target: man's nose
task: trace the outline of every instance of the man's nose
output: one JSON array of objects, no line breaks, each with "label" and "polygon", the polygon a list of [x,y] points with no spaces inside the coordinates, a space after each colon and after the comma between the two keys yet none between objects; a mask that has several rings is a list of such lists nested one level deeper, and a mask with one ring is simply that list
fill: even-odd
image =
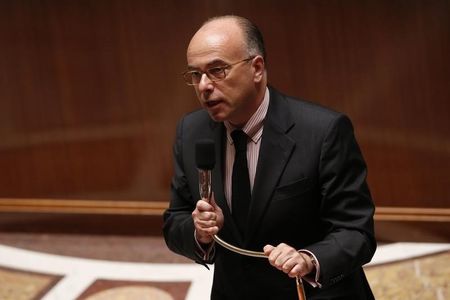
[{"label": "man's nose", "polygon": [[202,74],[200,81],[198,85],[199,90],[201,91],[206,90],[214,88],[213,87],[212,81],[210,80],[206,73]]}]

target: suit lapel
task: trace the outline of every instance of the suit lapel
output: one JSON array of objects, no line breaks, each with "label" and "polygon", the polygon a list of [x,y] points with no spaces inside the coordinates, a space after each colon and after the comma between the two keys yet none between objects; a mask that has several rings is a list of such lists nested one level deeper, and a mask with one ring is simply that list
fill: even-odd
[{"label": "suit lapel", "polygon": [[286,134],[294,124],[290,115],[286,100],[274,90],[270,88],[270,102],[268,111],[264,122],[264,126],[255,179],[250,209],[249,218],[246,235],[246,242],[248,245],[253,234],[260,224],[263,215],[271,199],[273,193],[295,146],[295,142]]}]

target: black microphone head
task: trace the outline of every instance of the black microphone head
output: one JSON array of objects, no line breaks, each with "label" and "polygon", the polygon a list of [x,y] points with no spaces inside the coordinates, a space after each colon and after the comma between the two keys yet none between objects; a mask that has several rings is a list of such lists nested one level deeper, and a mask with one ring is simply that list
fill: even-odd
[{"label": "black microphone head", "polygon": [[214,168],[215,162],[215,148],[214,141],[209,139],[201,139],[203,140],[198,140],[195,146],[195,150],[196,164],[198,169],[205,170],[211,170]]}]

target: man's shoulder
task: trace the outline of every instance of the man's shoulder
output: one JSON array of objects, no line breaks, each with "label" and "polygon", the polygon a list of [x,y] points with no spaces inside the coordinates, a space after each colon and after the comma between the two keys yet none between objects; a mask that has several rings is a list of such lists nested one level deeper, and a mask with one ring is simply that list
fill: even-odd
[{"label": "man's shoulder", "polygon": [[192,121],[209,121],[211,120],[206,110],[204,109],[201,108],[194,110],[183,115],[182,119]]},{"label": "man's shoulder", "polygon": [[204,126],[213,122],[210,117],[206,110],[202,109],[198,109],[184,114],[179,121],[186,125],[193,126],[197,125],[198,126]]},{"label": "man's shoulder", "polygon": [[191,137],[189,136],[205,135],[209,134],[215,130],[221,123],[215,122],[213,121],[206,110],[202,109],[199,109],[194,111],[187,113],[178,121],[177,130],[179,133]]},{"label": "man's shoulder", "polygon": [[298,113],[300,112],[307,115],[314,114],[319,114],[330,117],[335,117],[342,114],[330,107],[325,106],[320,103],[305,99],[296,97],[286,96],[287,101],[288,101],[290,106],[293,111]]},{"label": "man's shoulder", "polygon": [[317,102],[312,101],[297,97],[288,96],[275,90],[271,90],[271,95],[274,94],[274,100],[280,102],[284,102],[285,109],[291,114],[294,120],[307,122],[310,121],[314,123],[329,121],[331,121],[343,116],[343,113],[337,111],[332,108],[323,105]]}]

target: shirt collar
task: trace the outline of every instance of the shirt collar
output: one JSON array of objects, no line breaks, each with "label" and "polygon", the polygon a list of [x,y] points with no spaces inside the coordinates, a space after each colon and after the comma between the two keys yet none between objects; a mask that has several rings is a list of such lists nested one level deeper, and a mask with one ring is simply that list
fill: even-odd
[{"label": "shirt collar", "polygon": [[[245,132],[254,143],[257,143],[262,136],[263,122],[267,113],[269,104],[269,100],[270,96],[269,90],[266,86],[266,88],[263,100],[258,108],[255,112],[247,122],[241,129],[244,133]],[[227,134],[227,139],[229,144],[233,144],[233,141],[231,137],[231,132],[237,128],[227,121],[225,121],[224,124],[226,128]]]}]

